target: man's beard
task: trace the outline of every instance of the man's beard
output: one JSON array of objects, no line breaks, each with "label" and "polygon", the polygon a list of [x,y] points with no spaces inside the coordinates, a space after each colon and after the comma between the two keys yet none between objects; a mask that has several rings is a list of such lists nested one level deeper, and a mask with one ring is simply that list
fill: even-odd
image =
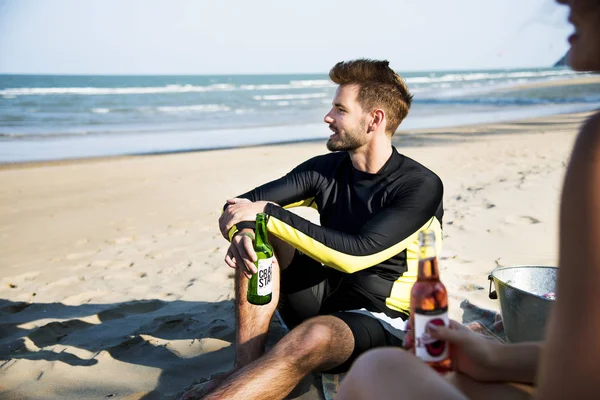
[{"label": "man's beard", "polygon": [[338,134],[338,140],[329,139],[326,144],[328,151],[353,151],[361,147],[367,143],[366,132],[366,123],[361,122],[360,126],[356,130],[350,131],[345,131],[344,136],[340,136],[337,131],[334,133]]}]

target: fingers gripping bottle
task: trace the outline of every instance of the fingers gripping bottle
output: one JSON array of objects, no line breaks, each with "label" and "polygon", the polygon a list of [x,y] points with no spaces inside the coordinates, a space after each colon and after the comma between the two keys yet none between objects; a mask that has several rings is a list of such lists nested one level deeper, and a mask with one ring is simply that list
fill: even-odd
[{"label": "fingers gripping bottle", "polygon": [[249,303],[257,305],[264,305],[270,303],[272,296],[272,274],[273,250],[267,239],[267,230],[266,226],[267,220],[267,214],[261,213],[256,216],[256,228],[254,246],[254,250],[257,256],[257,261],[255,262],[258,272],[251,277],[248,283],[247,299]]},{"label": "fingers gripping bottle", "polygon": [[426,331],[427,324],[441,325],[448,326],[448,300],[446,288],[439,279],[439,272],[435,246],[435,234],[433,230],[424,230],[419,233],[419,252],[418,275],[417,280],[411,291],[410,315],[414,334],[414,342],[413,353],[439,372],[447,372],[450,368],[449,346],[446,342],[433,339]]}]

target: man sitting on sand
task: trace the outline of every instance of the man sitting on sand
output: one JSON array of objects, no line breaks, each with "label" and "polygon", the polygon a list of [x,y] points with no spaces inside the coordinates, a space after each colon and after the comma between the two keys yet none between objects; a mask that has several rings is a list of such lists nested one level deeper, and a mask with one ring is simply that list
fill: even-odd
[{"label": "man sitting on sand", "polygon": [[[346,371],[358,356],[369,349],[382,346],[401,346],[404,321],[408,317],[410,291],[417,274],[418,232],[424,228],[434,229],[441,240],[442,204],[443,185],[438,176],[417,162],[399,153],[392,145],[392,136],[409,111],[412,97],[400,76],[388,66],[388,61],[360,60],[336,63],[328,75],[338,86],[332,107],[324,119],[333,132],[326,145],[332,153],[315,157],[299,165],[285,176],[228,201],[219,222],[221,231],[226,238],[233,237],[224,262],[236,270],[236,323],[237,343],[234,369],[221,380],[210,382],[211,387],[189,391],[183,398],[196,398],[209,392],[207,399],[282,399],[307,375],[314,371],[334,373]],[[268,305],[256,306],[246,302],[247,279],[255,269],[253,262],[256,258],[250,237],[256,213],[268,214],[267,227],[276,258],[273,269],[273,299]],[[265,339],[271,318],[277,306],[282,318],[291,331],[265,355]],[[305,204],[318,209],[321,225],[313,224],[283,208]]]}]

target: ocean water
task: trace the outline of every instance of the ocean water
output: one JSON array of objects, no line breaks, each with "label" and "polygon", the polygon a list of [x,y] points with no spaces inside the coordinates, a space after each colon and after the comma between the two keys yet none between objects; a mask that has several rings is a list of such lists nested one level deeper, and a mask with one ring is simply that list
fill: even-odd
[{"label": "ocean water", "polygon": [[[326,138],[331,134],[322,119],[330,108],[335,89],[326,74],[274,75],[170,76],[76,76],[0,75],[0,163],[208,149]],[[400,130],[438,127],[505,120],[600,108],[600,84],[571,85],[537,88],[522,88],[530,83],[577,78],[581,75],[564,68],[504,70],[400,72],[414,96],[414,104]]]}]

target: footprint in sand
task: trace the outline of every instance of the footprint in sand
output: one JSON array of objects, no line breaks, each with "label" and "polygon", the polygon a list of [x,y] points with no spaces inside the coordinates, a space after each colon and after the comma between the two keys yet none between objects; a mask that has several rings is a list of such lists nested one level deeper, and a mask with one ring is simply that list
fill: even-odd
[{"label": "footprint in sand", "polygon": [[[72,366],[91,366],[97,364],[99,360],[93,359],[88,359],[82,358],[65,350],[58,352],[47,350],[41,350],[34,345],[28,338],[21,339],[21,343],[14,343],[14,348],[8,356],[14,360],[20,359],[35,360],[43,360],[47,362],[59,361]],[[39,379],[43,376],[44,372],[41,372],[37,379]]]},{"label": "footprint in sand", "polygon": [[195,339],[174,340],[170,341],[166,344],[166,349],[167,349],[176,355],[182,358],[191,358],[223,349],[231,346],[231,342],[212,338],[204,338],[199,340]]},{"label": "footprint in sand", "polygon": [[472,193],[476,193],[484,189],[484,187],[482,186],[470,186],[466,188],[466,190]]},{"label": "footprint in sand", "polygon": [[77,276],[70,276],[68,277],[59,279],[55,281],[53,281],[44,286],[43,289],[47,290],[48,289],[54,288],[60,286],[70,286],[74,284],[78,284],[79,281],[80,283],[80,278]]},{"label": "footprint in sand", "polygon": [[[14,336],[21,336],[24,331],[23,325],[19,323],[7,323],[5,324],[0,324],[0,337],[4,340]],[[12,345],[9,343],[7,344],[0,344],[0,358],[4,354],[6,354],[5,349],[6,351],[7,346],[9,347]]]},{"label": "footprint in sand", "polygon": [[70,271],[78,271],[86,268],[90,266],[90,264],[88,263],[79,263],[81,264],[77,264],[69,268]]},{"label": "footprint in sand", "polygon": [[105,350],[109,353],[116,359],[124,358],[139,354],[151,354],[152,349],[158,348],[167,350],[175,356],[182,358],[191,358],[223,349],[231,346],[231,342],[211,338],[199,339],[186,339],[168,340],[145,334],[140,334],[129,337],[121,343]]},{"label": "footprint in sand", "polygon": [[163,308],[166,304],[165,302],[157,300],[151,300],[149,301],[141,301],[131,302],[120,305],[117,307],[105,310],[98,313],[98,317],[101,321],[105,321],[123,318],[130,315],[149,313]]},{"label": "footprint in sand", "polygon": [[146,333],[162,337],[172,337],[180,335],[182,331],[190,329],[190,326],[198,322],[198,321],[194,319],[192,314],[186,314],[181,314],[157,317],[147,324],[140,327],[139,332]]},{"label": "footprint in sand", "polygon": [[210,323],[210,327],[206,333],[211,337],[224,340],[233,342],[235,339],[235,328],[233,323],[228,323],[222,319],[215,319]]},{"label": "footprint in sand", "polygon": [[175,275],[191,267],[193,263],[191,262],[193,261],[184,261],[175,264],[171,266],[158,271],[158,274]]},{"label": "footprint in sand", "polygon": [[87,257],[89,257],[97,253],[97,251],[95,250],[93,251],[88,251],[84,252],[74,253],[67,254],[64,258],[67,260],[75,260]]},{"label": "footprint in sand", "polygon": [[163,259],[169,257],[170,257],[176,254],[185,252],[187,249],[183,247],[178,247],[176,248],[172,248],[168,250],[156,252],[149,252],[146,256],[147,258],[156,259]]},{"label": "footprint in sand", "polygon": [[173,301],[178,300],[182,297],[179,295],[174,293],[168,292],[163,292],[165,293],[161,293],[156,296],[159,300],[160,299],[168,301]]},{"label": "footprint in sand", "polygon": [[110,294],[110,292],[103,290],[98,289],[91,291],[87,291],[71,296],[66,297],[62,301],[63,304],[71,306],[78,306],[84,304],[90,303],[95,299],[101,299],[106,296]]},{"label": "footprint in sand", "polygon": [[213,335],[217,335],[226,330],[230,328],[227,324],[222,324],[224,325],[219,325],[213,326],[209,329],[208,334],[212,336]]},{"label": "footprint in sand", "polygon": [[40,351],[40,350],[29,338],[25,337],[26,338],[20,338],[4,345],[0,346],[0,359],[4,360],[10,358],[18,358],[17,355],[23,354],[34,353]]},{"label": "footprint in sand", "polygon": [[538,219],[534,217],[525,215],[527,216],[509,216],[504,219],[505,224],[516,225],[531,225],[541,223],[541,220]]},{"label": "footprint in sand", "polygon": [[102,268],[106,268],[107,267],[112,263],[113,263],[113,260],[105,259],[98,259],[91,261],[88,265],[88,267]]},{"label": "footprint in sand", "polygon": [[137,270],[128,266],[131,264],[123,263],[121,268],[107,268],[107,272],[113,270],[117,272],[112,273],[108,273],[101,278],[102,280],[109,281],[113,281],[118,283],[122,285],[133,284],[135,280],[146,278],[149,274],[146,272]]},{"label": "footprint in sand", "polygon": [[33,304],[26,302],[16,302],[18,303],[14,303],[4,306],[0,306],[0,315],[9,315],[18,313],[22,311]]},{"label": "footprint in sand", "polygon": [[193,278],[189,280],[188,283],[184,289],[185,290],[186,290],[194,285],[197,280],[196,278]]},{"label": "footprint in sand", "polygon": [[76,319],[72,320],[60,322],[51,322],[35,330],[28,335],[28,337],[37,347],[41,348],[57,344],[64,338],[74,332],[88,328],[95,325]]},{"label": "footprint in sand", "polygon": [[107,240],[106,243],[111,244],[124,244],[133,242],[137,238],[134,236],[124,236],[126,237],[122,237],[114,239]]},{"label": "footprint in sand", "polygon": [[[115,346],[110,347],[104,350],[110,354],[113,358],[118,359],[122,357],[127,353],[131,352],[139,354],[149,353],[144,349],[148,349],[152,345],[139,335],[134,335],[136,336],[131,336]],[[140,348],[142,350],[140,353]]]},{"label": "footprint in sand", "polygon": [[114,270],[121,271],[134,265],[134,263],[130,261],[124,260],[98,260],[91,263],[94,266],[101,266],[107,270]]},{"label": "footprint in sand", "polygon": [[0,281],[1,284],[8,284],[9,282],[15,284],[15,285],[24,282],[36,280],[34,279],[40,275],[40,273],[38,272],[29,272],[31,273],[27,273],[11,277],[8,277],[1,280]]},{"label": "footprint in sand", "polygon": [[171,231],[169,233],[170,236],[179,236],[188,234],[189,231],[186,229],[179,229]]}]

